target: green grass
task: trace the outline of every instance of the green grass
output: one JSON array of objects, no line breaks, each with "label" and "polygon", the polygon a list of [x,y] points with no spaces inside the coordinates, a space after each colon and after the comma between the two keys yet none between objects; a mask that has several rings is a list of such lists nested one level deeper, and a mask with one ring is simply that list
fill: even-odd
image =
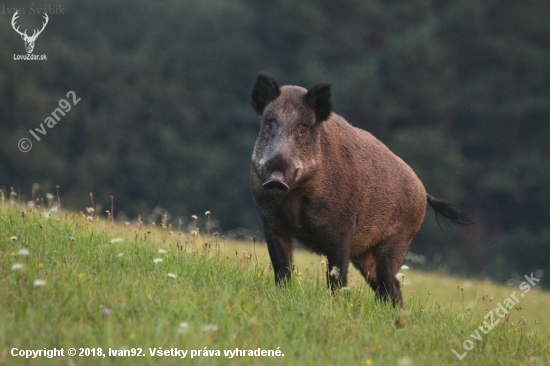
[{"label": "green grass", "polygon": [[[483,324],[485,313],[514,292],[522,293],[518,286],[507,287],[413,271],[405,271],[404,311],[376,302],[373,293],[356,272],[352,272],[350,289],[331,294],[326,288],[321,257],[301,252],[296,253],[296,268],[292,283],[282,288],[275,287],[264,244],[230,242],[213,236],[211,247],[205,249],[203,232],[194,237],[169,228],[111,225],[101,220],[88,221],[83,215],[60,212],[45,218],[41,209],[30,209],[4,204],[0,217],[0,365],[179,365],[183,364],[304,365],[546,365],[550,364],[550,294],[535,288],[528,292],[500,323],[486,335],[479,331],[482,342],[469,337]],[[69,347],[80,348],[123,349],[139,348],[145,356],[125,357],[68,357]],[[13,349],[64,349],[65,357],[27,359],[10,355]],[[280,350],[285,357],[225,357],[223,350]],[[152,348],[189,350],[186,358],[149,356]],[[462,344],[467,338],[473,341],[473,348],[461,361],[450,351],[464,352]],[[221,356],[203,356],[204,350],[220,350]],[[36,279],[46,280],[45,286],[33,286]],[[191,350],[201,350],[200,355],[191,359]],[[29,255],[18,254],[22,248],[28,249]],[[17,263],[24,265],[21,269],[11,269]]]}]

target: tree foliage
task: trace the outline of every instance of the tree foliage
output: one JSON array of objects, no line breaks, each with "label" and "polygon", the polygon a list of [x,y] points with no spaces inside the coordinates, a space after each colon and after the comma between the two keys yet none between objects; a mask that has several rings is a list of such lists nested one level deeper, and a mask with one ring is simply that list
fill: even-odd
[{"label": "tree foliage", "polygon": [[[0,118],[0,183],[6,193],[11,185],[29,199],[31,183],[39,183],[46,192],[59,184],[65,204],[79,211],[89,204],[89,191],[106,207],[112,194],[118,210],[129,216],[148,215],[159,205],[178,218],[210,209],[225,230],[238,227],[259,228],[248,189],[249,160],[259,124],[247,101],[254,75],[262,69],[273,74],[281,83],[309,86],[323,79],[333,83],[335,110],[353,124],[372,132],[414,168],[430,193],[475,211],[479,223],[467,230],[439,229],[430,213],[411,250],[428,254],[429,264],[456,272],[486,274],[502,280],[541,269],[550,272],[550,122],[550,4],[547,0],[457,2],[445,0],[327,1],[203,1],[199,2],[127,0],[101,1],[62,1],[66,14],[52,14],[47,28],[38,38],[34,53],[48,55],[48,61],[14,61],[13,54],[24,54],[22,39],[11,29],[9,8],[21,8],[21,2],[8,2],[0,19]],[[83,100],[38,142],[27,131],[37,128],[71,89]],[[29,153],[19,152],[16,142],[27,136],[35,145]],[[430,260],[433,254],[443,262]]]}]

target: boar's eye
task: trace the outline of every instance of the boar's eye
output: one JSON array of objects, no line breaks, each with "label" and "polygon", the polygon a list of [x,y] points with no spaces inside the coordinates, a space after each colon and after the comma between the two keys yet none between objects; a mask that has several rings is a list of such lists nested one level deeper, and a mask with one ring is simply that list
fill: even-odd
[{"label": "boar's eye", "polygon": [[303,126],[299,128],[299,135],[302,136],[306,134],[307,132],[307,128]]},{"label": "boar's eye", "polygon": [[270,118],[265,121],[265,129],[268,133],[269,132],[273,131],[275,123],[275,120]]}]

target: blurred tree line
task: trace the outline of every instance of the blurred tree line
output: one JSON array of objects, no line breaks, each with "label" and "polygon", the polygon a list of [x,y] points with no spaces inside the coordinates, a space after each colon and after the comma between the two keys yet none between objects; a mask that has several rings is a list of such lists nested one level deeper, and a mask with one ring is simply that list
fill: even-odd
[{"label": "blurred tree line", "polygon": [[[38,29],[42,18],[29,12],[28,3],[7,0],[0,18],[0,186],[6,193],[12,185],[24,200],[29,200],[32,183],[39,183],[43,194],[60,185],[63,205],[79,211],[90,205],[89,191],[105,207],[110,206],[110,195],[115,196],[115,211],[131,218],[165,212],[189,222],[189,215],[210,210],[224,230],[240,227],[260,229],[248,188],[249,160],[258,129],[258,120],[248,103],[249,90],[258,70],[272,73],[280,83],[310,86],[322,79],[333,83],[335,111],[352,123],[373,133],[414,168],[430,193],[474,212],[479,222],[469,229],[439,228],[431,211],[410,250],[427,255],[427,268],[505,280],[541,269],[550,274],[550,18],[550,2],[543,0],[510,1],[506,0],[455,1],[445,0],[302,1],[204,0],[199,2],[127,0],[100,1],[60,1],[65,14],[51,14],[49,23],[36,42],[34,54],[47,54],[48,61],[15,61],[12,55],[25,53],[22,39],[11,27],[12,8],[27,8],[19,22]],[[71,89],[82,99],[38,142],[27,131],[39,127]],[[34,142],[31,152],[20,152],[16,143],[24,136]]]}]

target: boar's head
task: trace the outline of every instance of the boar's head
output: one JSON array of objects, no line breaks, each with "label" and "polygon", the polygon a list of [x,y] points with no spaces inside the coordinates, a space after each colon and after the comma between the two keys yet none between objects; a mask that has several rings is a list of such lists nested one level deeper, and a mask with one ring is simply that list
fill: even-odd
[{"label": "boar's head", "polygon": [[275,196],[286,196],[291,190],[315,175],[319,165],[319,159],[321,155],[321,124],[328,119],[332,111],[331,86],[327,83],[320,83],[307,90],[301,87],[293,86],[279,86],[273,78],[266,74],[260,72],[251,93],[251,104],[261,119],[261,126],[252,157],[252,170],[261,181],[264,193]]}]

